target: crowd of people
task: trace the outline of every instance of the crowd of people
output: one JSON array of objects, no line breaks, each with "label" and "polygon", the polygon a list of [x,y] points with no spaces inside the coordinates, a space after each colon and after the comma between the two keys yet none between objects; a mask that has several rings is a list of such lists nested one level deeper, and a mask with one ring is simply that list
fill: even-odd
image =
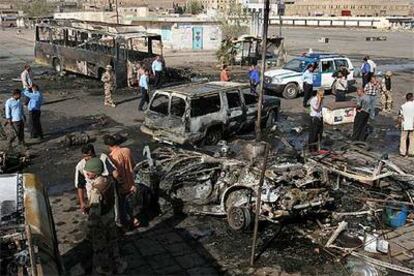
[{"label": "crowd of people", "polygon": [[[109,154],[102,153],[98,156],[92,144],[84,145],[81,150],[82,157],[75,168],[74,185],[76,189],[81,212],[88,216],[88,222],[93,250],[94,265],[98,273],[111,274],[115,266],[117,274],[125,271],[127,264],[120,256],[117,238],[119,230],[126,232],[146,224],[146,220],[142,213],[144,209],[141,202],[149,202],[156,196],[144,187],[138,189],[135,183],[135,162],[130,149],[122,146],[119,137],[112,135],[106,135],[102,138]],[[20,144],[25,144],[24,126],[26,122],[25,107],[30,117],[30,137],[44,139],[41,122],[41,109],[43,102],[43,96],[38,85],[33,83],[32,71],[29,65],[25,65],[21,75],[22,89],[14,89],[11,98],[6,101],[5,106],[6,125],[9,129],[8,141],[11,148],[16,138]],[[383,79],[379,80],[376,74],[376,64],[366,56],[361,70],[363,80],[362,86],[357,89],[357,103],[356,114],[354,122],[352,140],[357,141],[365,141],[367,137],[367,127],[369,120],[375,120],[377,113],[376,105],[379,95],[381,102],[381,108],[383,112],[390,112],[392,107],[392,72],[386,72]],[[322,137],[324,123],[322,113],[325,98],[324,90],[318,90],[314,96],[313,82],[317,65],[309,64],[303,74],[304,90],[303,106],[310,109],[310,118],[308,146],[311,152],[318,151]],[[401,129],[400,154],[404,156],[414,157],[414,100],[413,93],[407,93],[406,102],[401,106],[398,118]],[[142,98],[138,108],[140,111],[149,101],[149,83],[150,69],[154,78],[154,87],[159,88],[161,84],[161,77],[164,67],[161,57],[158,56],[152,64],[151,69],[145,68],[141,63],[137,69],[137,81]],[[116,78],[112,66],[108,65],[105,72],[102,76],[105,97],[104,104],[108,106],[115,107],[112,95],[116,87]],[[347,70],[342,68],[335,75],[336,82],[334,92],[336,102],[345,101],[348,90]],[[251,94],[257,94],[257,88],[261,79],[261,75],[256,65],[251,65],[248,72]],[[228,66],[224,65],[220,73],[220,81],[231,81],[231,76]],[[139,213],[135,209],[141,204]]]}]

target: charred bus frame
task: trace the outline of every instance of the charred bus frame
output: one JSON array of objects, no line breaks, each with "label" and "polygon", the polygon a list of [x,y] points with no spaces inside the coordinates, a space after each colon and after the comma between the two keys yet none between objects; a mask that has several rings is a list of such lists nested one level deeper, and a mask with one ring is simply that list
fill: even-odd
[{"label": "charred bus frame", "polygon": [[67,71],[84,75],[100,79],[107,65],[111,65],[114,69],[118,87],[131,86],[135,81],[135,68],[138,63],[143,63],[148,67],[157,55],[162,55],[163,46],[161,36],[157,34],[153,34],[142,31],[142,27],[98,22],[88,22],[72,20],[56,20],[49,23],[36,24],[35,55],[36,62],[43,64],[52,65],[57,72]]}]

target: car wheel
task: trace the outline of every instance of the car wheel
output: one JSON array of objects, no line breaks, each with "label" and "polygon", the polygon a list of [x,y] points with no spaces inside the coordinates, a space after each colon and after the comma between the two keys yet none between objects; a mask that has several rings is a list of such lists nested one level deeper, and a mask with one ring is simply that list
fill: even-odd
[{"label": "car wheel", "polygon": [[53,61],[53,66],[54,70],[58,73],[61,73],[62,71],[62,66],[60,60],[61,59],[55,58]]},{"label": "car wheel", "polygon": [[221,140],[222,136],[222,129],[219,127],[212,127],[208,129],[206,134],[203,140],[205,145],[215,145]]},{"label": "car wheel", "polygon": [[267,128],[271,128],[272,127],[276,124],[277,118],[277,111],[273,110],[272,109],[269,113],[268,117],[267,118],[265,127]]},{"label": "car wheel", "polygon": [[297,84],[293,83],[290,83],[286,85],[282,93],[284,98],[289,99],[293,99],[297,97],[299,93],[299,88]]},{"label": "car wheel", "polygon": [[238,231],[245,230],[249,228],[252,222],[252,215],[251,210],[245,207],[239,207],[233,206],[228,210],[227,215],[227,220],[229,225],[232,230]]}]

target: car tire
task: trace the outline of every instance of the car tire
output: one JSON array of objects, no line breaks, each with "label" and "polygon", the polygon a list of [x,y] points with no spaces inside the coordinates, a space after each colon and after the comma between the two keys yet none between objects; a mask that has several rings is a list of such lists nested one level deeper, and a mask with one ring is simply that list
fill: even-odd
[{"label": "car tire", "polygon": [[58,58],[54,58],[53,61],[53,67],[56,73],[62,73],[63,70],[60,59]]},{"label": "car tire", "polygon": [[285,87],[282,94],[284,98],[289,99],[293,99],[297,97],[299,93],[299,88],[297,84],[295,83],[290,83],[285,86]]},{"label": "car tire", "polygon": [[245,207],[241,207],[234,206],[230,207],[227,213],[227,220],[229,225],[232,230],[237,231],[242,231],[247,229],[251,226],[252,220],[252,215],[253,217],[251,210]]},{"label": "car tire", "polygon": [[270,111],[267,117],[265,126],[266,128],[270,128],[274,126],[276,124],[277,118],[277,110],[270,110]]},{"label": "car tire", "polygon": [[210,127],[207,131],[205,136],[203,140],[203,144],[206,145],[216,145],[222,138],[222,128],[220,127]]}]

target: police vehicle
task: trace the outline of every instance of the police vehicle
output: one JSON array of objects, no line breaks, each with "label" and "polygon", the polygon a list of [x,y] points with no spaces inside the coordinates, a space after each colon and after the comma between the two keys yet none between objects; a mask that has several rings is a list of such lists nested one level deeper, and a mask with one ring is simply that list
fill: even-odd
[{"label": "police vehicle", "polygon": [[309,53],[291,60],[280,69],[277,69],[266,71],[264,81],[265,85],[265,89],[271,93],[282,94],[284,98],[293,99],[303,92],[303,73],[309,64],[315,64],[318,66],[314,72],[313,88],[316,90],[320,88],[327,90],[332,89],[335,80],[334,73],[344,66],[350,71],[347,77],[349,86],[355,84],[354,73],[354,68],[349,58],[342,55],[325,53]]}]

